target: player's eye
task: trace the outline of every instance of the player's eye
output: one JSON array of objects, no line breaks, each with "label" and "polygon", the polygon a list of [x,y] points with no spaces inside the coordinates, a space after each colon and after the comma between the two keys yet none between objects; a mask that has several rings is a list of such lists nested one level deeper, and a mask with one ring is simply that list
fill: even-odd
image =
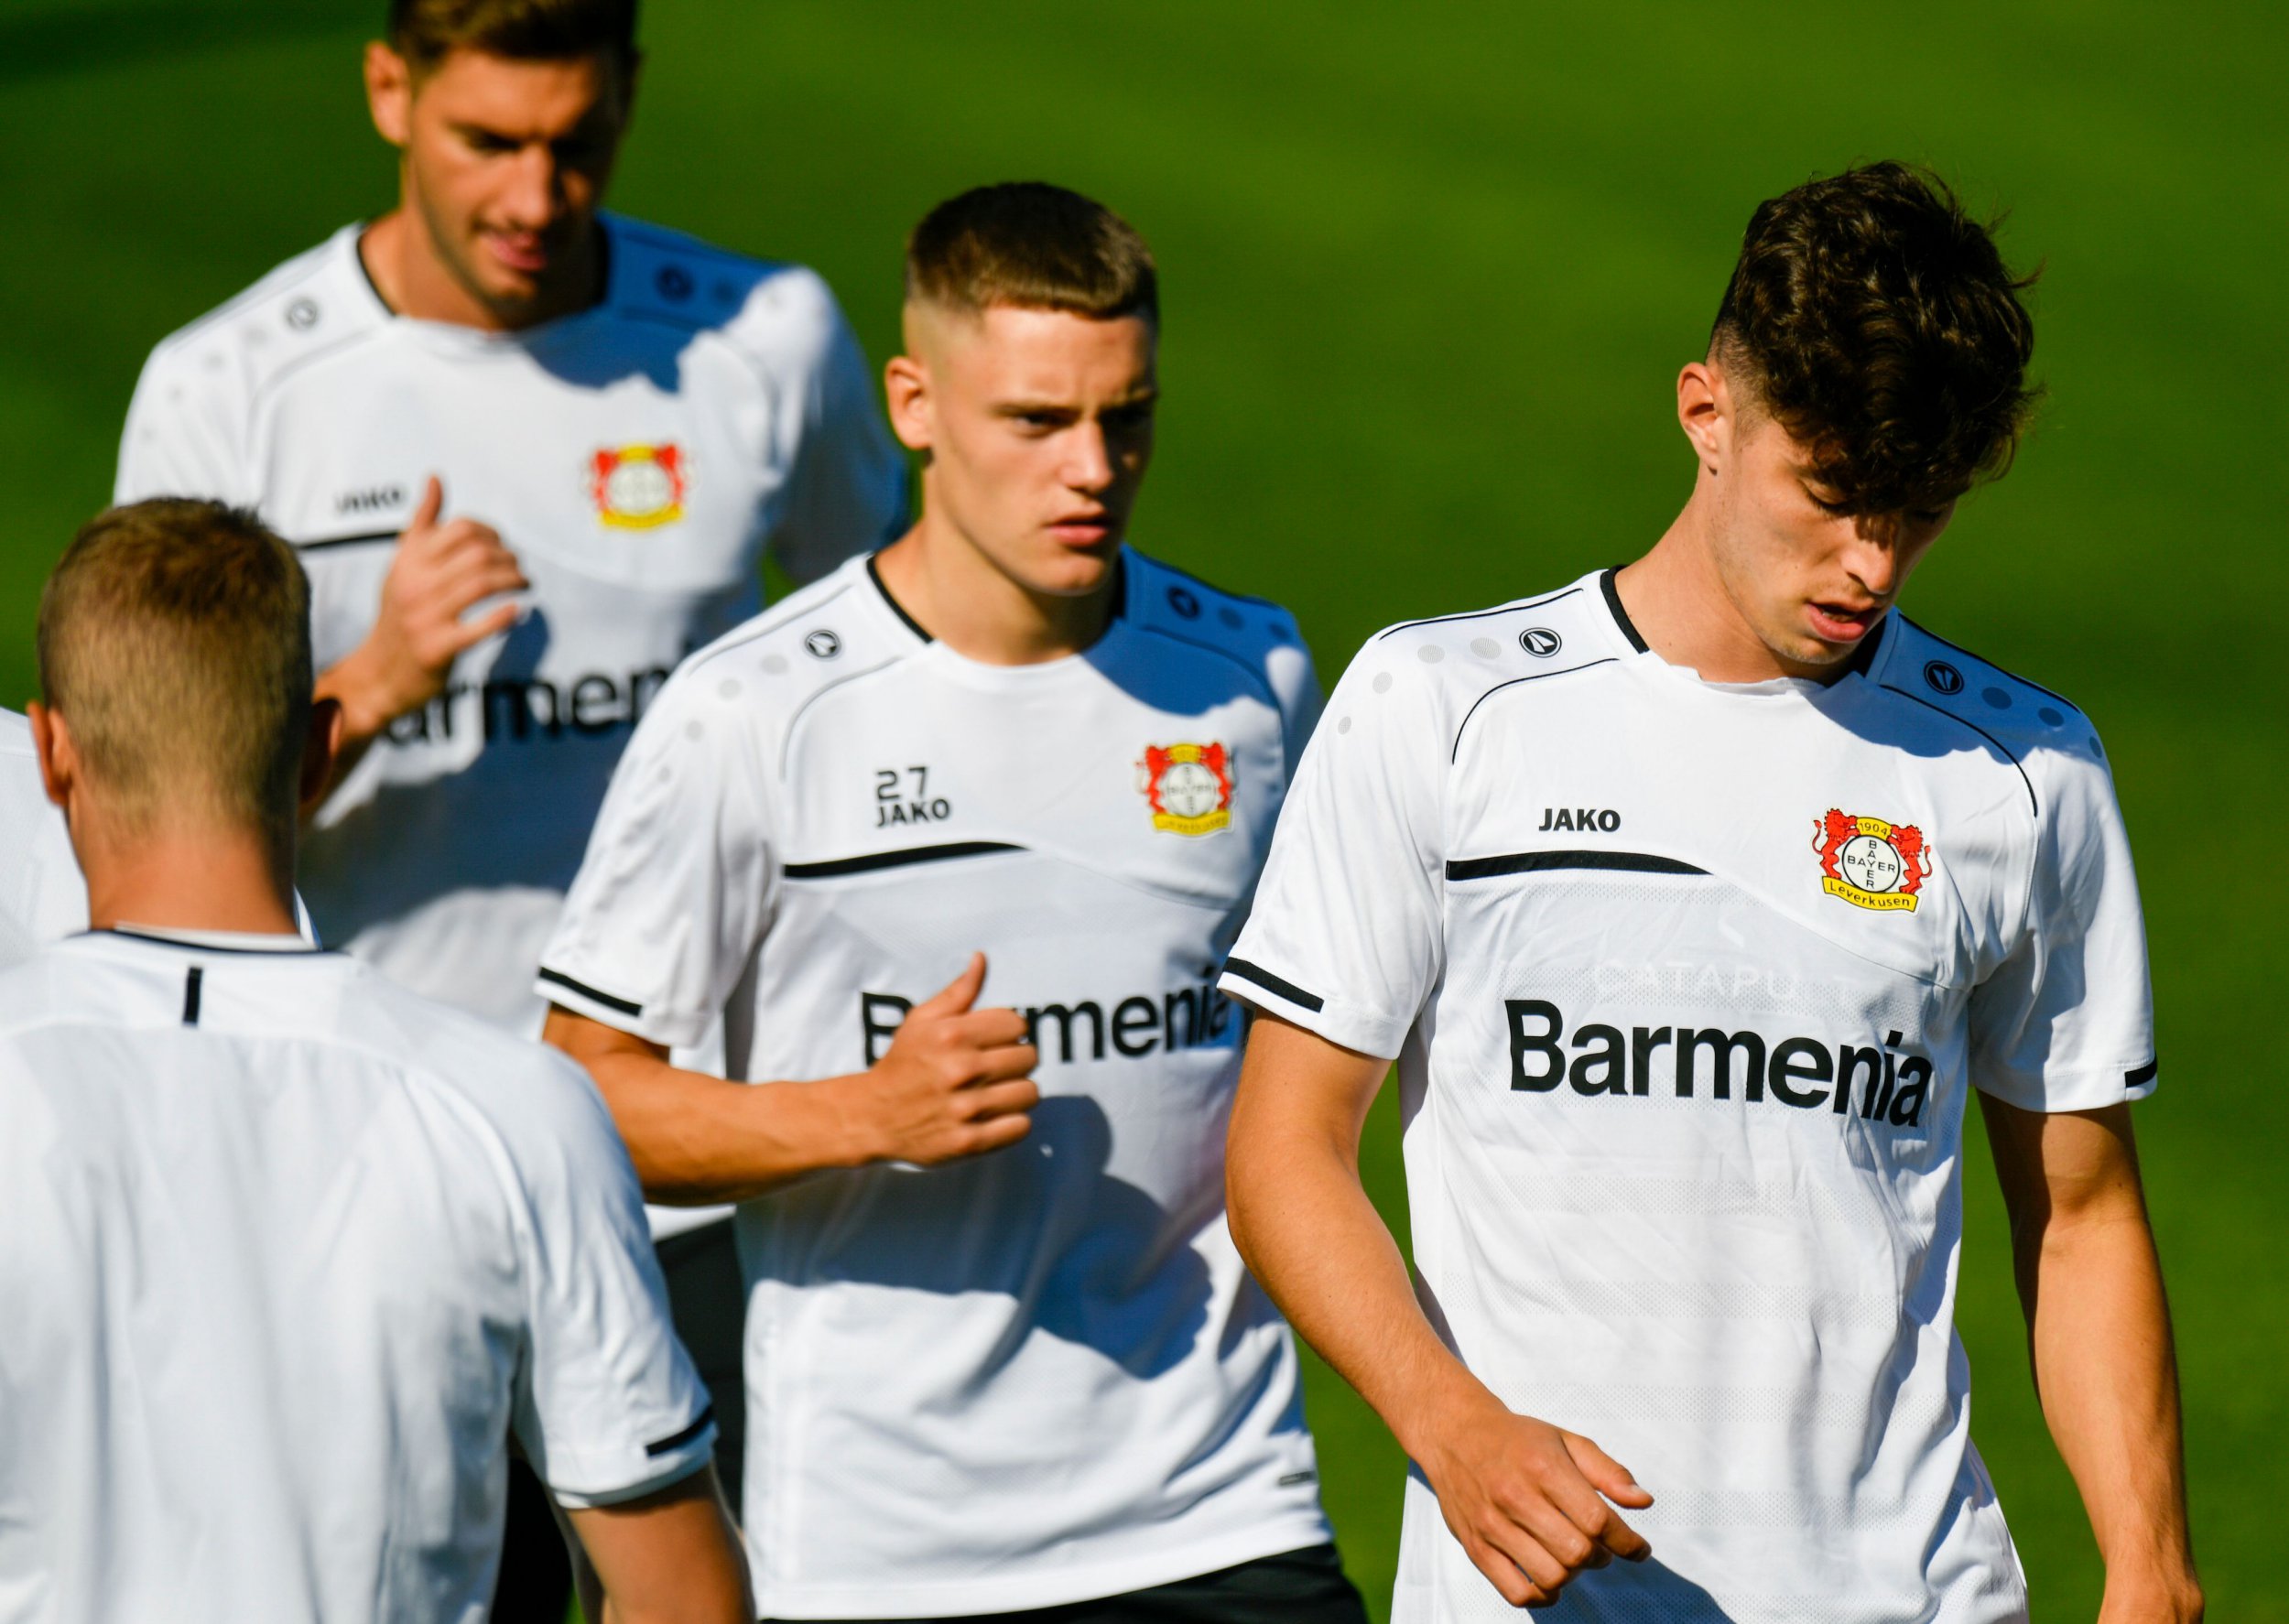
[{"label": "player's eye", "polygon": [[1113,408],[1103,414],[1103,420],[1108,427],[1117,430],[1134,432],[1149,427],[1153,421],[1155,403],[1148,400]]},{"label": "player's eye", "polygon": [[483,155],[496,156],[516,151],[518,144],[512,138],[488,131],[470,129],[461,132],[463,141],[472,150]]}]

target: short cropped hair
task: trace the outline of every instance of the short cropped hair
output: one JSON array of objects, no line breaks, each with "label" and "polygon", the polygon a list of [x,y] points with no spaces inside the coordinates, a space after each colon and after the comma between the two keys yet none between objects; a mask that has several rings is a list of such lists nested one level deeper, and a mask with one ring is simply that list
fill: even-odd
[{"label": "short cropped hair", "polygon": [[611,55],[624,70],[633,67],[638,55],[635,43],[636,0],[389,0],[388,43],[419,72],[429,71],[454,49],[470,49],[517,60],[566,60],[598,54]]},{"label": "short cropped hair", "polygon": [[973,314],[995,306],[1069,311],[1099,319],[1136,315],[1158,323],[1156,269],[1150,250],[1134,228],[1107,207],[1065,188],[1040,182],[1014,182],[976,188],[938,205],[917,224],[908,241],[905,282],[906,298]]},{"label": "short cropped hair", "polygon": [[1971,219],[1946,183],[1921,168],[1886,160],[1807,182],[1756,208],[1715,320],[1710,352],[1738,385],[1812,452],[1820,482],[1834,492],[1840,512],[1882,513],[1942,504],[2008,468],[2037,395],[2025,378],[2034,342],[2032,320],[2019,296],[2035,278],[2015,275],[2004,263],[1989,226]]},{"label": "short cropped hair", "polygon": [[36,632],[39,677],[47,702],[66,719],[88,773],[128,827],[146,829],[182,814],[257,828],[274,839],[291,840],[313,689],[309,583],[293,550],[247,512],[204,501],[157,499],[107,510],[81,528],[44,587]]}]

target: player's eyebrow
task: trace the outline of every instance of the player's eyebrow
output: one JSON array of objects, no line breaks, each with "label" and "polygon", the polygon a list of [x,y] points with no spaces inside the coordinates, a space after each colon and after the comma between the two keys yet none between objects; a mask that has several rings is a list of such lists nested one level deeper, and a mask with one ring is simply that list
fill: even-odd
[{"label": "player's eyebrow", "polygon": [[[1064,418],[1077,418],[1083,415],[1083,407],[1070,401],[1030,400],[1023,398],[998,403],[993,408],[996,416],[1007,417],[1047,417]],[[1106,403],[1100,415],[1128,411],[1157,403],[1158,390],[1148,388]]]}]

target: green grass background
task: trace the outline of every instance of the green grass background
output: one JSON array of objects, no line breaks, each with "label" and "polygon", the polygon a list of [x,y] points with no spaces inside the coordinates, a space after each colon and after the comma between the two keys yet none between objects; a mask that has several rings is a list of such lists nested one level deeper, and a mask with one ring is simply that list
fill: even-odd
[{"label": "green grass background", "polygon": [[[1674,369],[1697,353],[1747,214],[1759,199],[1858,157],[1898,155],[1935,164],[1983,208],[2010,207],[2007,250],[2048,267],[2035,299],[2049,405],[2015,471],[1967,506],[1913,587],[1912,608],[1936,630],[2077,699],[2104,729],[2140,861],[2153,947],[2164,1087],[2138,1118],[2179,1328],[2197,1546],[2218,1619],[2289,1620],[2289,1579],[2278,1558],[2289,1411],[2284,1041],[2284,650],[2289,205],[2289,32],[2275,6],[2227,0],[1832,6],[1255,4],[647,0],[648,69],[614,202],[740,249],[810,262],[830,277],[877,360],[892,346],[902,233],[931,201],[983,179],[1053,178],[1112,201],[1154,241],[1166,287],[1163,438],[1135,538],[1217,581],[1291,603],[1330,678],[1375,625],[1541,590],[1647,546],[1686,494],[1690,468],[1670,415]],[[31,695],[30,615],[38,583],[74,525],[105,499],[122,409],[148,345],[344,221],[388,205],[394,171],[363,120],[355,60],[381,0],[0,3],[0,451],[8,462],[0,574],[0,698]],[[2092,1617],[2101,1574],[2073,1488],[2047,1442],[2027,1374],[1994,1186],[1974,1125],[1961,1321],[1977,1371],[1975,1431],[2002,1489],[2045,1621]],[[1381,1615],[1393,1566],[1401,1459],[1375,1419],[1316,1369],[1309,1398],[1345,1557]],[[1375,1118],[1368,1173],[1386,1209],[1403,1218],[1393,1115]]]}]

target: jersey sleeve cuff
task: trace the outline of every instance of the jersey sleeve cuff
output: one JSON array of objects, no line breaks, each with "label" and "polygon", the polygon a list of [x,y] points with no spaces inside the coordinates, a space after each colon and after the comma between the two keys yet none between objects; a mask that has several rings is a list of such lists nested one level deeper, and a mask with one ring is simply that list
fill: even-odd
[{"label": "jersey sleeve cuff", "polygon": [[1270,1013],[1344,1047],[1386,1060],[1394,1059],[1404,1044],[1408,1023],[1365,1008],[1337,994],[1323,993],[1280,974],[1276,969],[1238,956],[1229,957],[1218,982],[1220,991],[1258,1012]]},{"label": "jersey sleeve cuff", "polygon": [[710,1024],[705,1019],[648,1006],[553,964],[544,964],[538,971],[534,989],[542,999],[621,1032],[670,1047],[686,1046],[700,1042]]},{"label": "jersey sleeve cuff", "polygon": [[2056,1113],[2095,1110],[2142,1100],[2154,1093],[2158,1086],[2158,1059],[2149,1058],[2141,1063],[2030,1075],[1976,1076],[1979,1090],[2021,1110],[2042,1113]]},{"label": "jersey sleeve cuff", "polygon": [[692,1475],[711,1461],[718,1433],[711,1404],[689,1426],[645,1446],[640,1464],[632,1456],[619,1471],[566,1473],[564,1481],[552,1473],[548,1483],[551,1496],[563,1506],[575,1509],[590,1509],[624,1503],[661,1490]]}]

